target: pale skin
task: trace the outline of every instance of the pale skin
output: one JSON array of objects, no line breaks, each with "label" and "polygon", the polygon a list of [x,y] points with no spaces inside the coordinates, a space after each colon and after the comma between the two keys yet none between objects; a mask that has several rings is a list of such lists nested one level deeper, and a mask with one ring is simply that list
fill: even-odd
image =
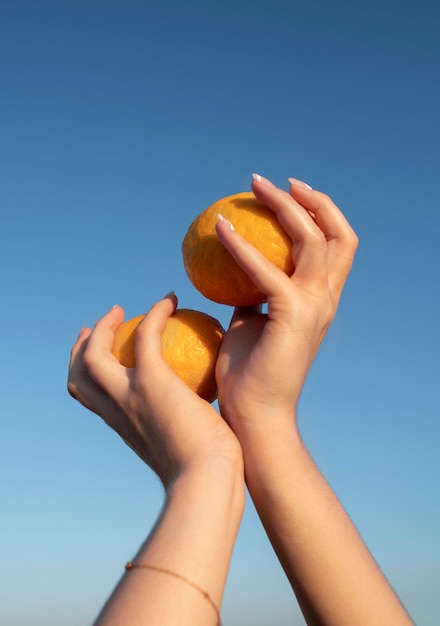
[{"label": "pale skin", "polygon": [[[114,307],[93,329],[83,329],[72,351],[68,387],[74,397],[105,420],[159,476],[165,487],[165,503],[160,519],[133,561],[164,567],[186,577],[208,592],[215,605],[220,608],[232,551],[243,512],[246,483],[269,538],[289,580],[309,626],[405,626],[413,623],[369,552],[344,509],[308,453],[297,429],[296,409],[305,378],[334,315],[356,251],[357,237],[344,217],[329,197],[293,180],[288,193],[275,187],[266,179],[256,176],[252,188],[257,198],[273,210],[293,242],[292,251],[295,270],[290,278],[276,268],[236,233],[225,219],[218,222],[217,236],[261,290],[269,297],[267,315],[257,307],[236,310],[216,364],[220,413],[189,390],[161,358],[160,335],[178,302],[173,294],[154,305],[138,329],[136,369],[124,369],[111,354],[113,334],[123,318],[122,308]],[[156,571],[138,569],[125,573],[97,620],[96,625],[208,625],[217,623],[216,611],[201,593],[186,582]]]},{"label": "pale skin", "polygon": [[[122,308],[115,307],[95,325],[94,330],[83,329],[72,351],[68,386],[70,393],[88,408],[99,414],[158,475],[165,487],[165,501],[159,520],[133,561],[168,569],[192,581],[207,592],[216,606],[220,608],[232,551],[244,508],[245,496],[242,455],[238,441],[227,424],[213,407],[195,394],[178,378],[161,357],[161,335],[167,320],[177,305],[176,296],[170,295],[153,307],[139,327],[136,345],[137,368],[128,369],[121,366],[111,354],[114,331],[124,318]],[[210,603],[193,586],[175,577],[154,570],[134,569],[124,575],[95,623],[100,626],[137,625],[165,626],[172,625],[217,624],[217,615]]]}]

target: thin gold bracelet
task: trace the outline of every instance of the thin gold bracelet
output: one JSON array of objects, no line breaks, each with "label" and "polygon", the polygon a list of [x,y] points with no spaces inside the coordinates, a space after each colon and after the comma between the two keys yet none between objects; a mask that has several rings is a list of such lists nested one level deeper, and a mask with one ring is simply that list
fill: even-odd
[{"label": "thin gold bracelet", "polygon": [[162,567],[150,565],[134,563],[135,562],[128,562],[125,567],[126,572],[136,568],[145,569],[155,571],[175,577],[179,579],[188,584],[194,588],[207,600],[214,610],[216,614],[217,620],[217,626],[221,626],[220,611],[211,597],[207,592],[196,583],[191,580],[180,574]]}]

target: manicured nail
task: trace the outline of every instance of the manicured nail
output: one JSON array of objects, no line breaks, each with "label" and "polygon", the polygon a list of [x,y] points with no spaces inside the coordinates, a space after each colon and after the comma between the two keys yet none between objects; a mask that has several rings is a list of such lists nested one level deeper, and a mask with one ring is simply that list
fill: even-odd
[{"label": "manicured nail", "polygon": [[225,218],[219,213],[218,212],[217,217],[218,221],[224,222],[230,229],[231,230],[235,230],[235,229],[231,222]]},{"label": "manicured nail", "polygon": [[112,309],[114,309],[118,307],[120,305],[116,304],[112,306]]},{"label": "manicured nail", "polygon": [[310,186],[306,183],[302,181],[298,180],[294,178],[289,178],[288,180],[292,185],[296,186],[301,187],[308,190],[312,190],[312,187]]},{"label": "manicured nail", "polygon": [[272,188],[275,187],[271,181],[264,177],[258,174],[254,173],[253,172],[252,176],[255,182],[258,182],[264,185]]},{"label": "manicured nail", "polygon": [[166,299],[166,298],[175,296],[175,291],[173,290],[169,292],[162,298],[165,299]]}]

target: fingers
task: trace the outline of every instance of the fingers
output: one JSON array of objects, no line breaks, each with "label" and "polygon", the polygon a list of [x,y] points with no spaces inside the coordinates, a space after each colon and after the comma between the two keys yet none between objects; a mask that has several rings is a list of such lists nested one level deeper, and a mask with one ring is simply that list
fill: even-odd
[{"label": "fingers", "polygon": [[74,345],[71,351],[68,374],[67,388],[70,395],[84,404],[81,398],[81,389],[87,376],[83,360],[84,353],[87,345],[87,341],[92,331],[88,328],[82,328]]},{"label": "fingers", "polygon": [[269,299],[277,295],[283,287],[288,289],[290,283],[290,279],[284,272],[274,265],[262,254],[253,246],[246,241],[241,235],[231,228],[230,222],[224,219],[217,222],[216,227],[216,231],[220,240],[230,253],[238,264],[246,273],[259,290],[266,295]]},{"label": "fingers", "polygon": [[[124,313],[121,307],[116,306],[98,321],[93,330],[85,329],[81,332],[72,350],[69,371],[68,387],[69,393],[87,407],[99,413],[96,407],[102,404],[105,396],[122,406],[128,395],[130,384],[128,370],[119,363],[112,352],[115,331],[123,320]],[[166,362],[156,357],[162,353],[161,336],[168,318],[174,311],[177,305],[177,297],[170,293],[165,299],[154,305],[137,329],[136,346],[137,369],[141,378],[141,370],[145,367],[157,370],[162,362],[167,367]],[[155,368],[150,368],[153,362]]]},{"label": "fingers", "polygon": [[263,179],[253,182],[254,193],[258,199],[275,212],[281,224],[293,241],[292,255],[295,266],[294,281],[301,284],[319,285],[319,278],[326,276],[334,301],[337,302],[352,265],[358,242],[357,236],[340,210],[327,195],[314,190],[301,181],[290,179],[290,195],[281,190],[276,190]]},{"label": "fingers", "polygon": [[88,409],[103,417],[110,415],[113,408],[110,398],[94,381],[89,375],[84,362],[84,355],[92,330],[88,328],[83,328],[80,333],[76,342],[72,349],[69,366],[68,381],[67,385],[69,394],[75,399]]},{"label": "fingers", "polygon": [[126,370],[117,360],[112,353],[115,329],[122,323],[124,317],[124,313],[121,307],[115,306],[97,322],[91,333],[84,351],[83,360],[88,374],[96,383],[103,390],[113,396],[115,400],[120,402],[127,392],[128,386],[128,378],[126,374]]},{"label": "fingers", "polygon": [[275,213],[278,220],[292,241],[292,257],[295,268],[294,277],[295,281],[298,285],[308,289],[320,289],[326,285],[327,279],[327,251],[325,235],[310,215],[308,211],[287,192],[270,186],[263,180],[254,180],[252,187],[256,198]]},{"label": "fingers", "polygon": [[254,181],[261,182],[262,182],[270,187],[275,188],[275,185],[268,179],[258,174],[254,173],[252,175]]},{"label": "fingers", "polygon": [[327,241],[327,259],[330,289],[335,298],[339,298],[341,292],[351,268],[358,244],[358,239],[354,231],[340,210],[326,194],[309,189],[300,181],[289,179],[291,183],[290,190],[291,196],[306,209],[312,213],[317,225],[324,234]]},{"label": "fingers", "polygon": [[[299,288],[317,294],[330,291],[332,300],[336,305],[352,264],[357,245],[357,237],[342,213],[328,196],[312,189],[304,183],[291,179],[290,194],[277,188],[270,181],[254,174],[252,189],[257,199],[273,211],[282,226],[292,240],[292,256],[295,268],[292,279]],[[270,298],[279,292],[280,287],[285,286],[285,275],[234,231],[225,219],[217,224],[217,234],[234,258],[260,290]]]},{"label": "fingers", "polygon": [[337,241],[341,254],[345,253],[347,256],[352,258],[357,246],[357,238],[352,228],[340,210],[326,194],[303,187],[304,183],[290,179],[291,184],[290,189],[290,193],[293,198],[306,209],[312,213],[318,226],[324,234],[328,242]]},{"label": "fingers", "polygon": [[[137,368],[141,373],[145,370],[151,373],[152,369],[158,367],[158,358],[162,353],[162,335],[169,318],[176,310],[178,301],[175,294],[172,292],[153,306],[138,327],[136,337],[136,360]],[[167,364],[162,359],[160,360],[165,365]]]}]

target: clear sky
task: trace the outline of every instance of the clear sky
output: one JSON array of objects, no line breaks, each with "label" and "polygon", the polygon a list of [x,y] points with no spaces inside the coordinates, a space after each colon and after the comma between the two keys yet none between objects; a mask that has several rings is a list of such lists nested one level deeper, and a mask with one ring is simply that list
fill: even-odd
[{"label": "clear sky", "polygon": [[[254,170],[287,189],[290,175],[332,195],[360,236],[359,252],[336,319],[308,379],[300,406],[300,425],[307,444],[382,567],[419,626],[437,625],[440,584],[440,526],[439,289],[440,48],[438,3],[421,1],[326,2],[199,0],[151,2],[136,0],[5,0],[0,3],[0,262],[2,284],[0,387],[1,397],[0,484],[0,623],[5,626],[89,626],[156,518],[163,497],[157,479],[106,426],[66,394],[66,372],[70,349],[82,325],[91,325],[116,302],[125,308],[127,317],[141,313],[173,288],[183,307],[205,310],[227,326],[231,310],[206,300],[192,288],[183,270],[180,245],[192,218],[218,198],[249,189]],[[298,626],[305,623],[249,502],[236,547],[222,613],[227,626]]]}]

